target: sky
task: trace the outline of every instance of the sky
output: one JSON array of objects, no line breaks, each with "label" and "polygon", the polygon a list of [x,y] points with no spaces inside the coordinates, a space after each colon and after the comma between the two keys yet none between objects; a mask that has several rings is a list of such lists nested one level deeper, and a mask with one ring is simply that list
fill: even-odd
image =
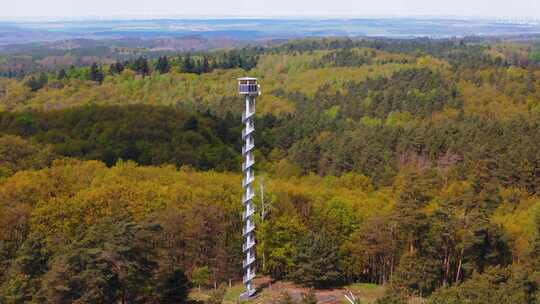
[{"label": "sky", "polygon": [[395,16],[450,16],[517,18],[523,17],[540,19],[540,0],[383,0],[2,0],[0,18],[5,19],[29,17],[81,18],[88,17],[120,17],[124,16],[157,17],[189,16],[200,17],[225,17],[229,16],[248,17],[285,17],[296,16],[331,17],[335,16],[354,17],[384,16],[388,17]]}]

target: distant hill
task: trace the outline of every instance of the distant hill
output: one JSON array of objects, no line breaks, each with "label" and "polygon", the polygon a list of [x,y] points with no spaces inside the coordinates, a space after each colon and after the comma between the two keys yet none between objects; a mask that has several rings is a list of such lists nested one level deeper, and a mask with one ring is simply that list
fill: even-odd
[{"label": "distant hill", "polygon": [[436,38],[474,36],[528,35],[540,33],[540,24],[536,22],[519,22],[511,23],[480,19],[395,18],[361,18],[357,19],[171,19],[137,20],[37,21],[4,22],[0,24],[0,46],[81,38],[94,39],[114,39],[137,38],[147,39],[166,38],[178,38],[196,35],[206,39],[222,39],[240,41],[266,40],[271,39],[334,36],[346,36],[350,37],[367,36],[394,37],[431,37]]}]

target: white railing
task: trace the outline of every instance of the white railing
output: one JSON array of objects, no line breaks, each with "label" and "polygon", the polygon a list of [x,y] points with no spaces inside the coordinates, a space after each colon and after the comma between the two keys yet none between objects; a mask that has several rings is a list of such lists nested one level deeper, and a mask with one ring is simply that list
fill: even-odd
[{"label": "white railing", "polygon": [[254,273],[250,273],[246,275],[244,275],[244,279],[243,280],[244,284],[248,282],[253,280],[255,278],[255,274]]},{"label": "white railing", "polygon": [[252,126],[246,126],[242,131],[242,138],[244,138],[248,135],[249,135],[255,131],[254,127]]},{"label": "white railing", "polygon": [[259,88],[257,84],[239,84],[239,85],[238,89],[240,94],[249,93],[254,93],[258,94],[259,90]]},{"label": "white railing", "polygon": [[243,220],[245,221],[248,217],[252,216],[255,212],[254,208],[248,207],[243,213]]},{"label": "white railing", "polygon": [[246,288],[246,293],[249,297],[256,292],[252,287],[252,281],[255,276],[255,270],[253,266],[255,262],[255,252],[253,248],[255,245],[255,237],[254,233],[255,227],[252,216],[256,213],[253,206],[252,201],[255,195],[251,186],[255,178],[254,172],[251,168],[255,163],[254,157],[252,151],[255,147],[254,139],[252,134],[255,130],[254,123],[252,118],[255,114],[255,96],[259,94],[259,88],[256,84],[244,82],[238,85],[240,94],[245,95],[246,108],[242,116],[242,121],[245,125],[242,131],[242,138],[244,142],[242,149],[242,154],[244,157],[244,161],[242,164],[242,170],[244,174],[242,181],[242,185],[244,189],[244,194],[241,199],[246,209],[242,213],[242,217],[245,225],[242,229],[244,241],[242,248],[245,255],[243,262],[244,272],[243,281]]},{"label": "white railing", "polygon": [[[254,246],[255,246],[255,242],[251,242],[249,243],[243,244],[243,250],[244,252],[248,250]],[[253,262],[255,259],[256,258],[253,258]]]},{"label": "white railing", "polygon": [[248,159],[246,163],[245,161],[242,165],[242,170],[244,171],[250,167],[254,165],[255,162],[253,157],[252,157]]},{"label": "white railing", "polygon": [[251,143],[247,144],[247,145],[242,147],[242,153],[243,155],[252,150],[253,148],[254,150],[255,145]]},{"label": "white railing", "polygon": [[244,259],[243,264],[243,266],[244,268],[254,263],[255,262],[255,258],[253,257],[249,257],[251,258]]},{"label": "white railing", "polygon": [[255,113],[255,107],[252,107],[251,111],[247,111],[243,113],[242,114],[242,123],[245,123],[246,120],[252,117]]},{"label": "white railing", "polygon": [[246,192],[246,194],[244,194],[242,198],[242,202],[245,203],[248,201],[253,199],[255,195],[252,191],[250,193]]},{"label": "white railing", "polygon": [[246,225],[243,229],[243,233],[244,237],[245,235],[250,233],[251,232],[255,229],[255,226],[252,224],[246,224]]},{"label": "white railing", "polygon": [[245,177],[242,182],[243,187],[245,187],[250,184],[254,181],[254,176],[253,171],[250,170],[246,179]]},{"label": "white railing", "polygon": [[242,213],[247,216],[252,215],[255,211],[255,209],[251,204],[246,206],[246,210]]}]

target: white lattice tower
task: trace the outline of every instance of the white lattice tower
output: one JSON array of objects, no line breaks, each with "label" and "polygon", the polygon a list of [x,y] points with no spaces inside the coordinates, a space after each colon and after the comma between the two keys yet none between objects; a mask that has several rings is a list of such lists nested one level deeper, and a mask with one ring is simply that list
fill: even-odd
[{"label": "white lattice tower", "polygon": [[245,110],[242,116],[242,121],[244,125],[242,136],[244,143],[242,150],[244,161],[242,165],[243,179],[242,184],[244,192],[242,202],[244,207],[243,218],[243,251],[244,255],[243,264],[243,282],[246,290],[240,297],[245,299],[252,297],[255,293],[255,289],[253,285],[253,280],[255,276],[255,224],[253,218],[255,211],[253,200],[255,194],[252,185],[254,181],[254,173],[253,166],[255,163],[253,152],[255,147],[254,138],[254,131],[255,99],[260,93],[256,78],[247,78],[239,78],[239,94],[245,97]]}]

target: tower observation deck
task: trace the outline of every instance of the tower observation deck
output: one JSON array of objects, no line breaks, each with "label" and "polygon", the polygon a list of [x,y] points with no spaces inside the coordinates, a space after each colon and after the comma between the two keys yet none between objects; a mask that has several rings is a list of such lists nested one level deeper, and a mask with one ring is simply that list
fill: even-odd
[{"label": "tower observation deck", "polygon": [[248,299],[254,295],[256,290],[253,286],[253,280],[255,276],[255,224],[253,218],[255,211],[253,203],[254,193],[252,185],[254,181],[254,173],[253,166],[255,162],[253,154],[253,150],[255,146],[254,139],[254,125],[255,103],[256,96],[260,95],[259,85],[256,78],[243,77],[238,79],[238,86],[239,94],[245,98],[245,110],[242,116],[242,122],[244,126],[242,133],[242,139],[244,143],[242,150],[244,161],[242,165],[243,179],[242,183],[243,189],[243,194],[242,203],[244,207],[243,217],[243,228],[242,232],[243,238],[243,252],[244,256],[243,263],[243,283],[246,290],[240,297],[243,299]]}]

